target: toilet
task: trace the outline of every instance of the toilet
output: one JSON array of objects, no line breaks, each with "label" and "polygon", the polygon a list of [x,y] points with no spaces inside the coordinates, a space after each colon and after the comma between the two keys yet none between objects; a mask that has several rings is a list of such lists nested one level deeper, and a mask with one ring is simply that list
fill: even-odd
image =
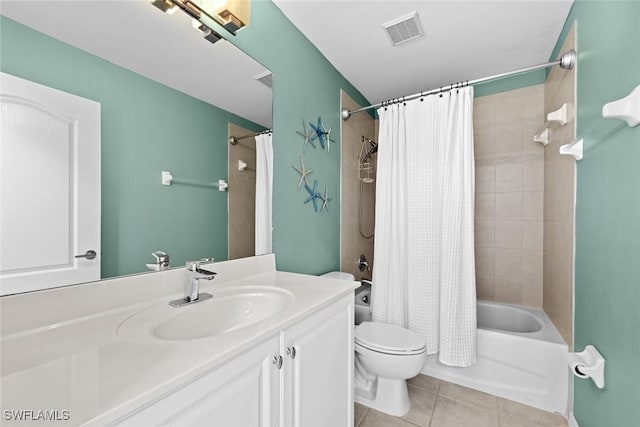
[{"label": "toilet", "polygon": [[[355,402],[394,416],[403,416],[410,410],[410,404],[406,380],[420,374],[426,360],[426,342],[424,338],[408,329],[393,325],[371,321],[370,306],[370,289],[363,287],[355,292],[356,324],[354,331],[355,364],[354,387]],[[323,276],[348,280],[356,280],[352,274],[332,272]]]}]

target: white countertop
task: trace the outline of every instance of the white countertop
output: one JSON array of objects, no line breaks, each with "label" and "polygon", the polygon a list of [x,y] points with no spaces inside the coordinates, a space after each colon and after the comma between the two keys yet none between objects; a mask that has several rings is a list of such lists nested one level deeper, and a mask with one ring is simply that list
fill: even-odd
[{"label": "white countertop", "polygon": [[[201,291],[215,294],[224,288],[241,285],[278,287],[291,292],[295,301],[274,316],[257,324],[219,336],[189,341],[132,340],[123,338],[116,332],[120,324],[132,315],[146,308],[182,297],[184,269],[112,279],[88,284],[0,298],[1,333],[0,342],[2,425],[10,425],[4,412],[8,410],[69,410],[69,421],[54,421],[55,425],[104,425],[197,377],[274,334],[352,292],[359,284],[353,282],[275,271],[275,257],[270,255],[216,263],[206,267],[219,273],[211,283],[201,280]],[[24,426],[30,424],[23,421],[14,424]],[[46,425],[36,420],[35,425]]]}]

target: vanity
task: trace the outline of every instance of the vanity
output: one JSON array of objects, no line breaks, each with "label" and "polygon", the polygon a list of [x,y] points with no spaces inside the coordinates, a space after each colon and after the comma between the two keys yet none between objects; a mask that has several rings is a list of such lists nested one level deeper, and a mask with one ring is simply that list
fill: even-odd
[{"label": "vanity", "polygon": [[217,274],[215,280],[201,282],[201,291],[213,294],[211,299],[179,308],[169,306],[169,301],[183,297],[185,269],[129,276],[87,284],[4,297],[0,298],[2,425],[29,425],[22,420],[56,420],[55,425],[116,425],[127,426],[160,425],[257,426],[347,426],[353,423],[352,371],[353,367],[353,292],[358,283],[276,271],[274,254],[205,265]]}]

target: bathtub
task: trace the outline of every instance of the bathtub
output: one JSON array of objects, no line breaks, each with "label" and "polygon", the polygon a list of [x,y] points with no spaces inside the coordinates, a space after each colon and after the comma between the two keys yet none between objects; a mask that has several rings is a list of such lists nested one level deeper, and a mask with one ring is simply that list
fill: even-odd
[{"label": "bathtub", "polygon": [[542,310],[478,300],[477,309],[478,324],[477,337],[477,364],[467,368],[458,368],[446,366],[438,362],[436,354],[428,357],[421,373],[443,380],[485,392],[552,412],[567,416],[569,373],[566,365],[568,347],[547,316]]}]

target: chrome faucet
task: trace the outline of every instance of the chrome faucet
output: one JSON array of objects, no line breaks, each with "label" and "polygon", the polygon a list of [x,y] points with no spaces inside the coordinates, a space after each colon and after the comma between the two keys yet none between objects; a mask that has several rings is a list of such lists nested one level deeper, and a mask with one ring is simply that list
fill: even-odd
[{"label": "chrome faucet", "polygon": [[157,262],[153,263],[145,264],[150,270],[155,271],[162,271],[170,269],[170,255],[162,251],[155,251],[151,253]]},{"label": "chrome faucet", "polygon": [[217,273],[206,270],[201,268],[201,265],[204,264],[213,262],[214,258],[205,258],[198,261],[188,261],[186,264],[185,288],[184,298],[168,302],[172,307],[178,307],[199,302],[210,298],[213,296],[208,293],[199,293],[199,280],[210,280],[214,279]]},{"label": "chrome faucet", "polygon": [[371,269],[368,263],[364,254],[361,254],[361,255],[357,262],[358,267],[361,272],[365,270],[365,269],[369,272],[371,272]]}]

